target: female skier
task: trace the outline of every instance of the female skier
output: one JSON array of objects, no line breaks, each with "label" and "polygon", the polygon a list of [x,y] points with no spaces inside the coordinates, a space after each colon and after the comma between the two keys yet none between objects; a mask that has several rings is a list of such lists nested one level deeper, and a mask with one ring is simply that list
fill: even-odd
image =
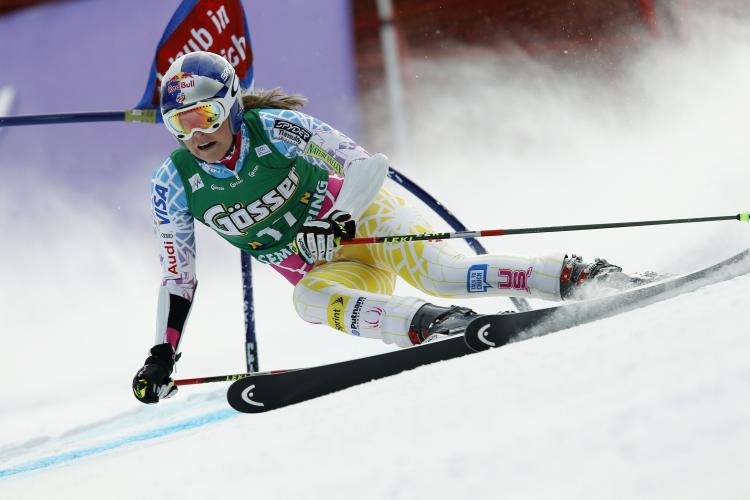
[{"label": "female skier", "polygon": [[152,404],[177,392],[171,377],[196,286],[194,219],[208,226],[232,244],[274,268],[293,285],[293,304],[298,314],[309,323],[324,324],[345,333],[377,339],[403,347],[419,344],[431,336],[457,332],[477,314],[466,307],[441,307],[417,298],[392,295],[397,275],[430,296],[465,298],[480,295],[533,297],[551,300],[569,299],[584,281],[619,273],[621,269],[600,259],[590,264],[562,254],[537,257],[510,255],[465,256],[453,250],[447,242],[408,242],[338,247],[341,238],[432,232],[432,228],[405,201],[382,187],[388,171],[388,159],[382,154],[372,155],[333,127],[298,111],[305,99],[275,91],[242,94],[234,68],[218,54],[197,51],[176,59],[162,79],[161,110],[165,127],[182,143],[155,172],[152,181],[152,215],[161,253],[162,275],[158,306],[156,344],[133,380],[133,392],[139,401]]}]

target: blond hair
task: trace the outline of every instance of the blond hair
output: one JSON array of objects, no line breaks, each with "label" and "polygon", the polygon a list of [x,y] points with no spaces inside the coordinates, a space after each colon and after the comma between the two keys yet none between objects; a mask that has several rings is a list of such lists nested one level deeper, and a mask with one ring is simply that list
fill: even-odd
[{"label": "blond hair", "polygon": [[295,110],[300,108],[306,103],[307,99],[303,96],[299,94],[286,94],[278,86],[269,90],[258,89],[242,95],[242,106],[245,110],[249,109],[268,108],[291,110]]}]

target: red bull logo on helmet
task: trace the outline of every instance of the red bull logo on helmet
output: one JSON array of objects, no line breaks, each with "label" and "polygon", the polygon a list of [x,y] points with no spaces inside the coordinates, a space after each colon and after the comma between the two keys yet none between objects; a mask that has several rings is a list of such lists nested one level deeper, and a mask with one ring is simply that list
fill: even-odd
[{"label": "red bull logo on helmet", "polygon": [[196,87],[195,86],[194,74],[187,72],[177,72],[167,83],[166,89],[168,94],[174,94],[182,91],[185,89],[192,88]]}]

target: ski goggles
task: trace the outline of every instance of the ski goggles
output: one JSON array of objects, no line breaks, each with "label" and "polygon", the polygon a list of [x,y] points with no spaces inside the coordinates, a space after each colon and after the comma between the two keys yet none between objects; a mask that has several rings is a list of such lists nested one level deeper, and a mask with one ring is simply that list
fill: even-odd
[{"label": "ski goggles", "polygon": [[180,140],[187,140],[191,138],[194,132],[198,131],[206,133],[213,133],[218,129],[227,117],[227,112],[222,104],[218,101],[202,101],[185,108],[177,109],[170,111],[163,116],[163,120],[168,130]]}]

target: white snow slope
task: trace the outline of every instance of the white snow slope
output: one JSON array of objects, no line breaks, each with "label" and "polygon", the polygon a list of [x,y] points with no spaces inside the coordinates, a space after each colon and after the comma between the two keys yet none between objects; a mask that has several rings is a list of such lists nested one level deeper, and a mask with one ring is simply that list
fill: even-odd
[{"label": "white snow slope", "polygon": [[154,408],[121,411],[110,418],[92,422],[83,415],[61,436],[24,442],[2,449],[0,475],[19,474],[0,479],[3,498],[44,498],[62,491],[67,498],[203,498],[245,495],[269,498],[743,498],[747,491],[747,456],[750,451],[750,337],[744,322],[749,276],[641,310],[556,335],[465,358],[430,366],[300,405],[260,416],[236,415],[226,408],[222,391],[184,397],[181,401]]},{"label": "white snow slope", "polygon": [[[626,314],[482,354],[432,365],[282,410],[255,416],[234,414],[224,402],[224,386],[185,387],[171,400],[155,406],[142,406],[130,395],[130,381],[151,346],[158,268],[148,226],[121,227],[105,207],[92,206],[83,194],[47,185],[38,165],[12,166],[19,176],[0,185],[0,223],[4,229],[0,255],[0,397],[0,499],[74,498],[170,498],[545,499],[618,498],[741,499],[750,496],[750,335],[747,324],[750,276],[741,277]],[[445,93],[446,77],[430,65],[412,64],[421,84],[427,111],[422,114],[410,157],[393,160],[475,229],[734,214],[746,210],[750,103],[750,24],[744,16],[706,13],[688,21],[688,35],[633,54],[612,80],[580,73],[562,74],[520,58],[511,64],[486,53],[455,58],[453,92]],[[735,221],[708,224],[485,239],[490,251],[537,253],[560,251],[606,257],[628,269],[682,273],[716,262],[750,246],[750,226]],[[199,268],[201,283],[177,375],[182,378],[243,370],[241,305],[236,252],[203,230],[198,236],[200,249]],[[290,287],[256,265],[256,293],[261,362],[264,370],[306,365],[386,351],[388,347],[305,324],[292,314]],[[507,300],[482,299],[470,302],[481,313],[507,307]],[[29,181],[38,183],[37,203],[19,206],[20,194]],[[451,111],[462,116],[459,124],[444,119]],[[43,247],[31,246],[44,227]]]}]

